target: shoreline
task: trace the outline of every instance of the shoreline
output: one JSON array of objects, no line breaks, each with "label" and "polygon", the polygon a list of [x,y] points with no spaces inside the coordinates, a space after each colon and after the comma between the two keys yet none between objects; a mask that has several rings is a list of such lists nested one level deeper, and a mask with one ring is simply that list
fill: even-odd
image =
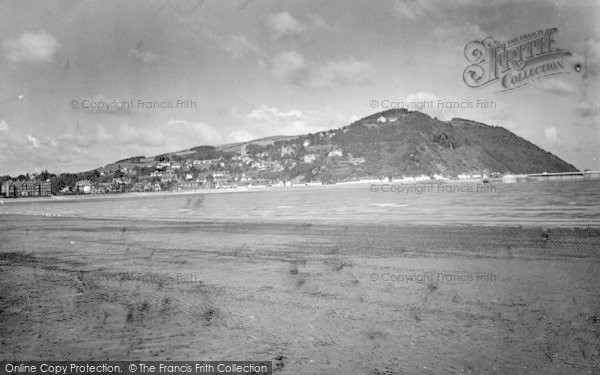
[{"label": "shoreline", "polygon": [[343,189],[375,185],[379,187],[382,185],[397,186],[430,185],[470,185],[485,184],[486,186],[505,185],[537,184],[558,183],[577,183],[593,181],[600,183],[600,179],[596,180],[582,180],[548,180],[513,182],[492,181],[485,183],[480,180],[426,181],[403,182],[367,181],[338,183],[334,184],[316,184],[285,186],[259,187],[248,188],[244,187],[205,189],[201,189],[193,191],[170,191],[148,192],[130,192],[107,194],[53,195],[49,197],[34,197],[12,198],[0,197],[0,207],[5,204],[9,203],[24,202],[50,202],[59,201],[63,202],[84,200],[107,199],[120,199],[160,197],[194,195],[219,194],[246,193],[272,191],[316,190],[327,189]]},{"label": "shoreline", "polygon": [[[150,222],[176,223],[181,222],[201,223],[205,222],[250,224],[259,223],[274,225],[282,223],[301,223],[309,225],[371,225],[397,227],[410,227],[425,225],[437,228],[459,226],[550,228],[600,228],[600,213],[593,204],[598,182],[580,182],[575,185],[561,182],[549,183],[542,181],[527,185],[517,184],[478,184],[478,186],[495,188],[489,195],[479,192],[471,198],[467,192],[440,192],[436,187],[474,187],[476,184],[440,184],[420,195],[416,190],[409,195],[392,189],[395,183],[316,185],[289,187],[272,187],[202,190],[198,191],[129,193],[106,195],[86,195],[40,198],[0,200],[0,216],[5,216],[90,219],[143,220]],[[539,191],[544,192],[534,203],[535,215],[526,207],[512,205],[513,198],[524,203],[528,195]],[[560,198],[558,206],[546,198],[547,194],[559,194],[563,191],[570,196],[577,191],[586,192],[580,197]],[[451,205],[453,212],[436,215],[438,204]],[[323,208],[327,208],[339,214],[330,215]],[[405,185],[411,188],[423,185]],[[361,198],[360,204],[352,203]],[[250,196],[243,193],[257,193]]]},{"label": "shoreline", "polygon": [[363,183],[357,184],[304,185],[268,187],[258,187],[250,188],[244,187],[228,188],[200,189],[192,191],[168,191],[146,192],[130,192],[102,194],[84,194],[62,195],[53,195],[49,197],[34,197],[12,198],[1,198],[5,204],[11,202],[35,202],[68,201],[73,201],[95,199],[143,198],[188,195],[220,194],[260,192],[269,191],[287,191],[303,189],[304,190],[310,189],[314,190],[324,188],[341,187],[345,188],[360,185],[368,185],[372,183]]}]

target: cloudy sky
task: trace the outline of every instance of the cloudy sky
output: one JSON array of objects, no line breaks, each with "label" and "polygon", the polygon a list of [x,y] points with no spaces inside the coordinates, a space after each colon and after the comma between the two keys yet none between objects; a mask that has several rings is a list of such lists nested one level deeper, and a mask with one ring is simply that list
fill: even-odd
[{"label": "cloudy sky", "polygon": [[[600,170],[600,21],[599,1],[536,0],[519,2],[500,0],[482,2],[475,0],[443,1],[283,1],[277,0],[27,1],[0,1],[0,173],[13,175],[47,169],[56,172],[88,170],[133,155],[154,155],[205,144],[220,144],[279,134],[291,135],[344,126],[354,119],[382,110],[381,103],[435,98],[446,102],[459,101],[494,100],[496,108],[430,108],[423,111],[442,119],[461,117],[503,126],[581,168]],[[544,79],[524,88],[500,93],[497,85],[474,89],[466,86],[461,77],[468,64],[463,51],[466,43],[490,36],[505,40],[548,27],[558,27],[557,44],[574,55],[564,61],[570,73]],[[164,108],[148,106],[146,102],[160,102]],[[91,108],[106,102],[110,108]],[[572,69],[578,62],[584,69]]]}]

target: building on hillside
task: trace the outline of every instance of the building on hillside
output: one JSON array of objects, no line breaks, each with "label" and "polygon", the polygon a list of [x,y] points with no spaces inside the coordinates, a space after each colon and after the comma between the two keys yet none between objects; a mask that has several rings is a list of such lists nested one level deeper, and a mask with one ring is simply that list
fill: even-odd
[{"label": "building on hillside", "polygon": [[364,157],[350,157],[348,161],[352,164],[355,165],[361,164],[365,162],[366,161]]},{"label": "building on hillside", "polygon": [[342,157],[343,155],[343,150],[339,149],[334,149],[328,153],[328,157]]},{"label": "building on hillside", "polygon": [[33,197],[44,197],[51,196],[51,182],[47,181],[7,181],[1,185],[1,194],[8,198]]},{"label": "building on hillside", "polygon": [[76,192],[86,194],[90,194],[91,192],[91,185],[90,181],[86,180],[81,180],[76,182]]},{"label": "building on hillside", "polygon": [[306,163],[310,163],[314,162],[317,158],[317,155],[313,154],[308,154],[304,156],[304,162]]}]

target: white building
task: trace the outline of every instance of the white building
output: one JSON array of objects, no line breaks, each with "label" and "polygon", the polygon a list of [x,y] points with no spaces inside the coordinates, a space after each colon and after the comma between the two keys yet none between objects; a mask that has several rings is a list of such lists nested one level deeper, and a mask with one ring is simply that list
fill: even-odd
[{"label": "white building", "polygon": [[304,156],[304,162],[306,163],[310,163],[314,162],[317,158],[317,155],[313,154],[308,154]]},{"label": "white building", "polygon": [[348,161],[352,164],[355,165],[361,164],[365,162],[366,161],[364,157],[350,157]]},{"label": "white building", "polygon": [[91,192],[91,185],[90,181],[85,180],[81,180],[76,183],[76,191],[86,194],[90,194]]},{"label": "white building", "polygon": [[331,151],[328,154],[329,157],[342,157],[343,155],[343,151],[340,149],[335,149]]}]

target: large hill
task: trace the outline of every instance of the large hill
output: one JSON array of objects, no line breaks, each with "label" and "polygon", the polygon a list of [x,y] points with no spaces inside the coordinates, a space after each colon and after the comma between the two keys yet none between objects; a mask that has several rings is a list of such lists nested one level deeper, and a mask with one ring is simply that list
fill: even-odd
[{"label": "large hill", "polygon": [[[277,163],[279,172],[287,178],[299,175],[327,175],[334,180],[367,176],[409,176],[441,174],[451,176],[470,172],[529,173],[578,171],[574,166],[503,128],[457,118],[447,121],[441,121],[420,112],[396,109],[373,114],[344,127],[318,133],[296,136],[276,136],[253,141],[217,146],[202,146],[149,158],[139,157],[123,160],[117,163],[130,167],[153,160],[182,160],[223,158],[229,160],[243,151],[255,160]],[[107,166],[102,169],[115,169],[116,163]]]},{"label": "large hill", "polygon": [[441,173],[454,175],[466,171],[488,170],[504,173],[522,173],[578,171],[574,166],[503,128],[457,118],[447,122],[434,119],[420,112],[412,112],[402,109],[397,109],[374,114],[349,125],[346,132],[336,133],[331,142],[354,154],[366,157],[368,168],[379,169],[384,174],[392,174],[403,173],[408,175]]}]

